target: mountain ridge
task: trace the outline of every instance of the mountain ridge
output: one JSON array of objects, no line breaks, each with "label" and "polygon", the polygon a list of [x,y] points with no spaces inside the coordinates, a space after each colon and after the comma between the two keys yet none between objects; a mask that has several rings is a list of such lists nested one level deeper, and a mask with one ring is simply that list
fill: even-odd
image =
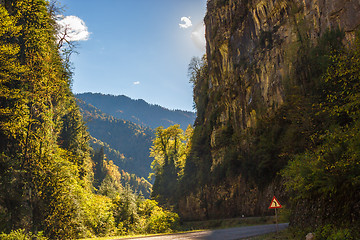
[{"label": "mountain ridge", "polygon": [[[193,124],[196,116],[195,112],[176,109],[177,110],[171,110],[156,104],[151,104],[142,99],[133,99],[124,95],[116,95],[97,93],[85,92],[87,93],[81,93],[75,94],[75,97],[84,101],[87,103],[92,105],[105,113],[120,119],[128,120],[141,125],[150,127],[154,129],[160,126],[167,128],[168,127],[175,124],[180,124],[181,128],[185,130],[189,124]],[[159,117],[156,118],[152,117],[155,115]]]}]

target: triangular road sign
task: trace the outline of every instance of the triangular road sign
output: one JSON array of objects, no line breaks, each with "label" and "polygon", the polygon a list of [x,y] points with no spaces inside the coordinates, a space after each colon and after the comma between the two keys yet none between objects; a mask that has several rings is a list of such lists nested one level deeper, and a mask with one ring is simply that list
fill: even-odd
[{"label": "triangular road sign", "polygon": [[274,196],[269,207],[269,209],[282,208],[282,206],[276,198],[275,196]]}]

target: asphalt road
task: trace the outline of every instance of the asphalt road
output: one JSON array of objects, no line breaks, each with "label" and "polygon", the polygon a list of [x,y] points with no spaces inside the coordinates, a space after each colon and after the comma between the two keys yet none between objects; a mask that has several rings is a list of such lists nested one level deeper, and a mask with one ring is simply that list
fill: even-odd
[{"label": "asphalt road", "polygon": [[[269,225],[261,225],[245,227],[232,228],[226,229],[214,230],[186,233],[165,235],[148,237],[132,238],[122,238],[124,239],[154,240],[196,240],[234,240],[261,235],[273,232],[276,232],[276,224],[271,224]],[[279,230],[282,230],[288,227],[288,223],[279,224]]]}]

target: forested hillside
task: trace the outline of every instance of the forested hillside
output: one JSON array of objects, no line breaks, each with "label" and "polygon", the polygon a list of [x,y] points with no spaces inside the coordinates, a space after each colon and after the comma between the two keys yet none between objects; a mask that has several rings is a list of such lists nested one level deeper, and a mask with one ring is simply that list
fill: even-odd
[{"label": "forested hillside", "polygon": [[[75,99],[71,91],[71,69],[68,56],[73,50],[67,42],[57,37],[57,29],[56,18],[60,13],[56,6],[44,0],[2,0],[0,4],[0,239],[71,239],[98,236],[171,231],[178,220],[177,214],[165,210],[157,205],[156,201],[144,199],[122,183],[131,181],[132,176],[118,169],[111,161],[107,161],[101,152],[96,152],[91,160],[91,150],[88,142],[90,138]],[[128,138],[135,146],[137,141],[142,142],[135,136],[146,135],[145,131],[132,125],[137,135]],[[138,178],[132,179],[140,184],[142,180]],[[114,125],[119,124],[118,120],[112,120]],[[113,134],[125,134],[120,131]]]},{"label": "forested hillside", "polygon": [[207,13],[205,18],[207,51],[203,59],[194,58],[189,65],[190,80],[194,85],[194,100],[197,112],[194,131],[190,141],[191,150],[187,154],[183,170],[180,176],[170,165],[175,166],[179,160],[176,155],[158,167],[158,174],[161,180],[166,176],[176,188],[169,196],[154,188],[153,194],[163,201],[176,206],[181,216],[188,220],[273,214],[267,209],[274,194],[292,212],[291,223],[303,230],[316,231],[325,239],[334,239],[334,235],[344,239],[358,238],[360,226],[359,196],[360,184],[359,123],[360,41],[359,37],[360,15],[360,3],[356,0],[348,1],[338,0],[324,1],[310,0],[306,1],[210,0],[207,4]]},{"label": "forested hillside", "polygon": [[150,127],[154,129],[160,126],[167,127],[172,125],[179,124],[184,131],[189,124],[193,125],[195,118],[195,113],[193,112],[178,110],[169,110],[160,106],[149,104],[143,100],[134,100],[122,95],[118,96],[101,94],[102,93],[83,93],[81,94],[77,94],[76,97],[94,106],[103,112],[119,119],[127,120],[140,125]]},{"label": "forested hillside", "polygon": [[[94,181],[93,183],[94,187],[98,189],[101,194],[106,195],[116,195],[116,188],[113,186],[119,185],[121,189],[123,187],[128,188],[133,192],[140,194],[149,200],[151,194],[152,186],[145,178],[136,176],[135,174],[131,174],[118,167],[112,160],[107,159],[107,155],[105,155],[104,147],[101,146],[97,151],[94,151],[92,159],[94,163]],[[115,150],[109,149],[113,151]]]},{"label": "forested hillside", "polygon": [[151,170],[150,167],[151,159],[149,158],[151,143],[154,136],[153,130],[147,127],[143,127],[130,121],[118,119],[105,113],[81,100],[77,100],[80,110],[88,128],[90,134],[92,138],[90,142],[92,147],[97,150],[101,147],[104,147],[104,151],[109,160],[111,160],[121,169],[127,172],[136,174],[137,176],[147,178]]}]

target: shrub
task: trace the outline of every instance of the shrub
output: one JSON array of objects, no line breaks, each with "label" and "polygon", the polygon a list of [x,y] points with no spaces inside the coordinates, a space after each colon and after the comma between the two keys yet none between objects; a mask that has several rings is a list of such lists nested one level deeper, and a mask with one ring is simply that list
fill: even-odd
[{"label": "shrub", "polygon": [[341,240],[345,239],[347,240],[351,240],[355,239],[355,238],[351,230],[347,228],[338,228],[335,226],[331,224],[328,224],[324,226],[319,228],[318,228],[315,234],[316,240]]},{"label": "shrub", "polygon": [[0,239],[3,240],[30,240],[34,239],[41,240],[47,240],[47,238],[43,236],[42,232],[37,233],[39,234],[34,234],[30,232],[28,233],[23,229],[17,229],[19,230],[14,230],[7,234],[4,233],[0,234]]}]

